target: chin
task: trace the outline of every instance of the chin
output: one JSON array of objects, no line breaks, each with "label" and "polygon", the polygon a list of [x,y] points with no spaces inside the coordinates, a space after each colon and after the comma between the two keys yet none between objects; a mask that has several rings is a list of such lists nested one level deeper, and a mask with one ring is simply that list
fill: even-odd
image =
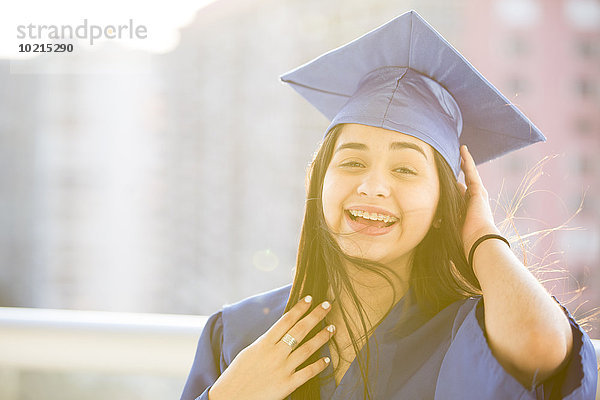
[{"label": "chin", "polygon": [[354,241],[348,240],[342,240],[339,244],[341,249],[346,255],[386,265],[392,264],[398,261],[403,256],[400,254],[395,254],[393,255],[389,253],[389,245],[385,246],[380,244],[360,244]]}]

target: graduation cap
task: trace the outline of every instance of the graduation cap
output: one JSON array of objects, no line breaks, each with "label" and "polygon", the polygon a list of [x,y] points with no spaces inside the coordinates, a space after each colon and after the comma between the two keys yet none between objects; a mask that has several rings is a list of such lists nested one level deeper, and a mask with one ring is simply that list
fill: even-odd
[{"label": "graduation cap", "polygon": [[410,11],[351,42],[327,53],[281,76],[282,81],[288,83],[332,122],[326,131],[341,123],[354,123],[389,129],[413,136],[429,144],[443,156],[458,177],[460,170],[459,146],[466,143],[476,163],[481,163],[536,142],[546,140],[538,128],[488,81],[453,47],[415,11]]}]

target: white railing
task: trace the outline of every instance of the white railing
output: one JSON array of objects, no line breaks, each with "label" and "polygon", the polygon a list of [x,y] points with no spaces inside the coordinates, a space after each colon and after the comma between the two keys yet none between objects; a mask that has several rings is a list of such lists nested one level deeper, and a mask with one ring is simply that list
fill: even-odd
[{"label": "white railing", "polygon": [[[0,370],[18,370],[87,371],[132,374],[155,374],[180,377],[183,383],[191,365],[199,336],[208,317],[186,315],[146,314],[19,308],[0,308]],[[597,358],[600,359],[600,340],[593,340]]]},{"label": "white railing", "polygon": [[191,365],[199,336],[207,318],[199,316],[182,315],[146,314],[20,308],[0,308],[0,368],[48,370],[68,370],[79,371],[83,370],[131,373],[154,373],[165,375],[186,376]]}]

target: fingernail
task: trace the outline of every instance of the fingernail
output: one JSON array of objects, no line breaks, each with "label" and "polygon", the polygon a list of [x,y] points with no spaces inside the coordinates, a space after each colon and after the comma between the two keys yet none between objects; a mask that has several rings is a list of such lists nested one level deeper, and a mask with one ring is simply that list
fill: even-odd
[{"label": "fingernail", "polygon": [[329,357],[325,357],[324,360],[326,364],[329,364],[330,362],[330,358]]},{"label": "fingernail", "polygon": [[329,325],[326,329],[331,333],[334,333],[335,331],[335,326],[333,324]]},{"label": "fingernail", "polygon": [[312,297],[313,296],[309,295],[305,297],[304,300],[306,303],[310,303],[312,301]]},{"label": "fingernail", "polygon": [[330,303],[328,301],[324,301],[326,302],[323,302],[321,306],[322,306],[323,309],[328,309],[330,307]]}]

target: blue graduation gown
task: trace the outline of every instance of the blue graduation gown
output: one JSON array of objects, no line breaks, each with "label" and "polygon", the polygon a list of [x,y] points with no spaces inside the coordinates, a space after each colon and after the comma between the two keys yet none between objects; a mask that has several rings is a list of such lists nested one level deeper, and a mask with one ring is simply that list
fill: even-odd
[{"label": "blue graduation gown", "polygon": [[[562,370],[533,390],[526,389],[500,365],[491,352],[484,334],[482,302],[480,296],[454,302],[432,318],[425,318],[416,305],[406,308],[402,299],[397,303],[369,339],[370,355],[369,378],[375,399],[435,399],[452,400],[477,399],[481,400],[530,399],[594,399],[596,391],[597,367],[594,348],[588,336],[578,325],[567,310],[563,308],[572,327],[574,342],[571,358]],[[195,358],[181,398],[183,400],[208,400],[208,390],[237,354],[269,329],[282,315],[290,293],[291,284],[227,306],[210,316],[200,337]],[[321,400],[363,400],[363,386],[359,367],[354,360],[337,387],[332,377],[321,383]],[[329,355],[329,348],[327,344],[320,349],[321,356]],[[331,363],[321,375],[333,372]],[[366,347],[360,351],[364,359]]]}]

